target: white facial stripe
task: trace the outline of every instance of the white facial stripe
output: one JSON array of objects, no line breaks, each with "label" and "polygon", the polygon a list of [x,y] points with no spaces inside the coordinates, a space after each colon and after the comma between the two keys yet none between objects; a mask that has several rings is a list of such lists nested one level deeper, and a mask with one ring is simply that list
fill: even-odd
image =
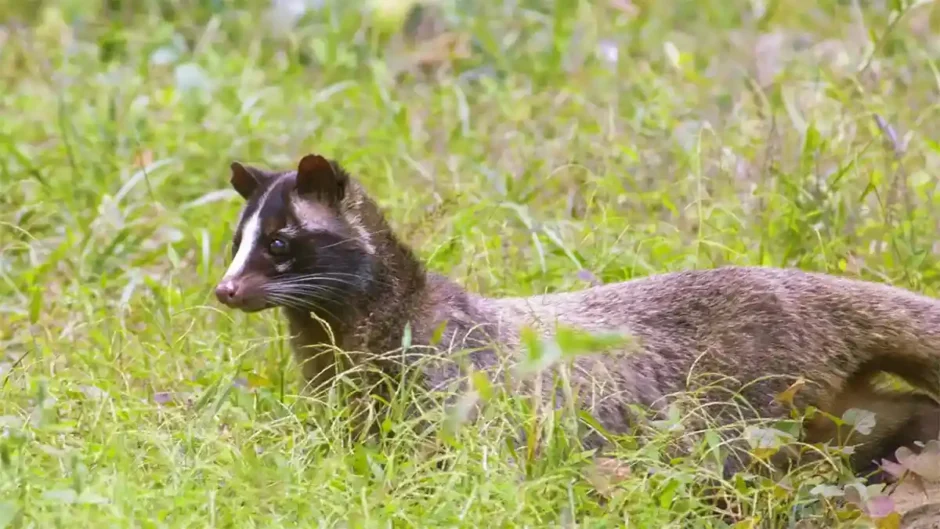
[{"label": "white facial stripe", "polygon": [[260,211],[260,207],[252,215],[244,225],[241,242],[234,258],[222,279],[230,279],[242,273],[248,262],[250,256],[257,245],[261,234]]},{"label": "white facial stripe", "polygon": [[[242,273],[248,262],[250,256],[258,245],[262,235],[260,213],[269,197],[272,190],[277,187],[277,182],[274,182],[259,199],[258,206],[252,215],[245,223],[242,232],[241,244],[231,264],[222,279],[230,279]],[[285,178],[289,175],[285,174],[280,176],[278,180]]]}]

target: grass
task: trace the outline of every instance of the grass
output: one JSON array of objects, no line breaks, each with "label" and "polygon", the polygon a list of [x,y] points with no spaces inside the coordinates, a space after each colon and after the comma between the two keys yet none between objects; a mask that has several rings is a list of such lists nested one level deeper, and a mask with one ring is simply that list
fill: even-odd
[{"label": "grass", "polygon": [[[466,54],[448,55],[439,40],[420,49],[438,60],[432,70],[413,68],[414,45],[377,30],[369,11],[334,1],[283,29],[261,0],[57,1],[0,4],[0,344],[3,350],[0,455],[0,527],[544,527],[726,527],[703,498],[705,477],[717,475],[701,450],[664,464],[670,436],[622,447],[624,458],[640,469],[603,494],[587,457],[574,447],[561,416],[533,423],[524,403],[501,399],[479,423],[432,450],[397,412],[412,396],[397,392],[381,439],[360,440],[350,426],[350,406],[340,393],[321,403],[305,397],[275,313],[248,316],[221,309],[211,292],[228,259],[231,231],[241,202],[228,187],[228,165],[234,159],[283,168],[311,150],[340,159],[377,197],[395,226],[434,270],[445,272],[472,290],[496,296],[558,291],[667,271],[732,263],[789,266],[860,276],[935,294],[940,283],[936,182],[940,146],[935,119],[940,81],[937,12],[930,3],[821,1],[529,2],[443,4],[451,32],[467,38]],[[735,501],[738,527],[787,526],[799,517],[858,518],[809,488],[844,483],[837,472],[816,467],[785,488],[753,476],[720,485]],[[520,421],[543,432],[538,458],[512,453],[507,444]]]}]

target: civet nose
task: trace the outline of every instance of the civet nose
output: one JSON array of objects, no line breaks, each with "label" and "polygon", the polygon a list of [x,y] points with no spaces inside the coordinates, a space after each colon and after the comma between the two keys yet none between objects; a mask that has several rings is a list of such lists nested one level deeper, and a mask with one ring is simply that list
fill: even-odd
[{"label": "civet nose", "polygon": [[235,306],[238,302],[238,284],[231,280],[225,280],[218,284],[215,290],[216,295],[219,301],[224,304],[230,306]]}]

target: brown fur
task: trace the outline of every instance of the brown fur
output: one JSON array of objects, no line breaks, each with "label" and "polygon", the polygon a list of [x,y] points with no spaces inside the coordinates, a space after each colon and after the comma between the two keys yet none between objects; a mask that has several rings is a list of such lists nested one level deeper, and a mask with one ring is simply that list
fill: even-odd
[{"label": "brown fur", "polygon": [[[341,201],[303,205],[303,223],[337,227],[372,263],[366,294],[349,296],[340,316],[317,314],[328,322],[341,349],[379,354],[400,348],[406,323],[410,325],[413,345],[428,345],[442,324],[441,356],[423,368],[428,387],[440,387],[459,378],[462,369],[449,355],[469,347],[469,362],[477,369],[494,368],[503,353],[511,354],[519,349],[519,329],[529,324],[549,336],[557,323],[592,332],[624,332],[636,338],[635,347],[579,358],[573,362],[571,380],[580,402],[610,433],[627,433],[631,427],[627,404],[639,404],[660,410],[670,395],[687,390],[690,373],[714,373],[734,378],[734,385],[762,417],[785,417],[788,407],[772,399],[793,381],[783,376],[803,376],[807,381],[792,402],[801,408],[812,405],[837,415],[852,407],[871,408],[879,422],[854,460],[859,467],[903,444],[937,437],[939,408],[933,399],[917,395],[884,394],[872,389],[869,378],[879,371],[891,372],[934,397],[940,385],[940,301],[890,286],[798,270],[755,267],[730,267],[663,274],[578,291],[525,298],[489,298],[470,293],[444,276],[427,272],[411,250],[395,236],[375,203],[354,180],[347,180]],[[326,332],[306,311],[287,307],[294,348],[306,378],[320,384],[335,375],[335,356],[324,348]],[[832,438],[836,432],[819,419],[808,424],[808,442]],[[709,394],[716,403],[727,399],[727,393]],[[327,170],[321,178],[333,178]]]}]

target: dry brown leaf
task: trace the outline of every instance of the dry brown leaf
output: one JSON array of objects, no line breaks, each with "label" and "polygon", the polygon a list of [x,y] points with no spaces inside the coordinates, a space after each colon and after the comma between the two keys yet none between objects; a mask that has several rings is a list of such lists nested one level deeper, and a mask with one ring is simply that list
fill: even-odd
[{"label": "dry brown leaf", "polygon": [[147,167],[152,163],[154,159],[153,153],[150,149],[146,149],[139,152],[135,155],[133,163],[134,167],[141,168]]},{"label": "dry brown leaf", "polygon": [[595,458],[594,464],[588,468],[586,478],[595,488],[599,493],[605,496],[609,496],[612,488],[627,479],[632,474],[628,464],[622,460],[615,458],[605,457]]},{"label": "dry brown leaf", "polygon": [[411,61],[417,66],[424,68],[430,68],[456,60],[470,57],[470,39],[467,34],[450,32],[442,34],[421,43],[411,55]]},{"label": "dry brown leaf", "polygon": [[895,455],[898,462],[906,468],[924,479],[930,481],[940,481],[940,441],[936,440],[932,440],[927,443],[919,454],[915,454],[910,448],[902,446],[896,450]]},{"label": "dry brown leaf", "polygon": [[778,394],[774,397],[774,401],[792,406],[795,396],[806,383],[806,378],[800,377],[784,391]]}]

